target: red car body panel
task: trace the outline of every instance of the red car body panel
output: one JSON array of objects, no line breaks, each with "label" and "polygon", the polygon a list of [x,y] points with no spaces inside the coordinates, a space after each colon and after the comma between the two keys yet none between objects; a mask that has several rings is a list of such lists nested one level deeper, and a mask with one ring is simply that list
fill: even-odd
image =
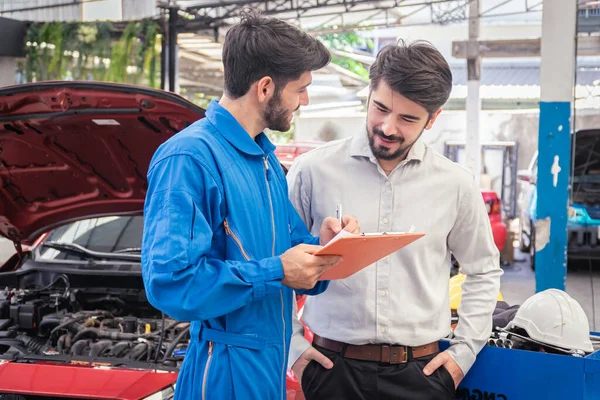
[{"label": "red car body panel", "polygon": [[488,214],[495,243],[499,250],[502,251],[505,245],[507,234],[507,227],[503,220],[501,210],[501,204],[497,194],[492,191],[482,191],[482,195],[485,203],[488,210]]},{"label": "red car body panel", "polygon": [[175,383],[178,375],[174,372],[158,372],[149,370],[119,369],[105,369],[97,367],[46,363],[28,364],[23,364],[12,362],[2,363],[0,360],[0,392],[5,393],[42,396],[55,396],[73,398],[86,398],[131,400],[142,399]]},{"label": "red car body panel", "polygon": [[281,164],[286,168],[289,169],[295,160],[298,156],[318,147],[325,142],[293,142],[288,144],[277,145],[275,152],[276,155]]}]

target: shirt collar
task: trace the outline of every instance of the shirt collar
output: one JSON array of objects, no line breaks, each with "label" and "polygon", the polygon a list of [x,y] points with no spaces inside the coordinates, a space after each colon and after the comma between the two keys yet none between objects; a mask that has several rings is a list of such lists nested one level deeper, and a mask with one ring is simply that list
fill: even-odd
[{"label": "shirt collar", "polygon": [[[366,127],[362,132],[355,134],[351,142],[349,150],[352,157],[366,157],[375,162],[375,158],[370,148],[367,133],[366,134]],[[421,138],[419,138],[409,151],[406,161],[414,160],[417,161],[422,161],[425,154],[426,147]]]},{"label": "shirt collar", "polygon": [[275,146],[262,131],[254,141],[247,131],[241,125],[230,112],[223,107],[214,99],[209,105],[206,111],[205,116],[222,136],[232,145],[240,151],[250,155],[261,156],[270,154],[275,150]]}]

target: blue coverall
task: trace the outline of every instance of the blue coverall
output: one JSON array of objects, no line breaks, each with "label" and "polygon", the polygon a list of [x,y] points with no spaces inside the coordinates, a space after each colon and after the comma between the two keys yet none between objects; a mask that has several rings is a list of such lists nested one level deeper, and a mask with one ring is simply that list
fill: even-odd
[{"label": "blue coverall", "polygon": [[[191,340],[177,382],[175,399],[285,399],[285,382],[288,352],[292,328],[293,290],[281,283],[284,276],[279,255],[299,243],[317,244],[319,239],[312,236],[289,201],[285,175],[274,153],[275,147],[262,132],[254,141],[232,115],[214,100],[209,106],[205,116],[161,145],[153,157],[148,172],[149,185],[145,204],[142,255],[143,277],[148,299],[151,304],[171,317],[183,321],[191,321]],[[328,282],[320,282],[311,290],[297,293],[318,294],[327,288]]]}]

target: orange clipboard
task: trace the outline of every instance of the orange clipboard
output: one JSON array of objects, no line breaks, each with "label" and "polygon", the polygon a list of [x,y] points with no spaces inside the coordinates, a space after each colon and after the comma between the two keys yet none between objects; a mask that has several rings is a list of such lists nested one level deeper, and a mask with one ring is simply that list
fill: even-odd
[{"label": "orange clipboard", "polygon": [[350,235],[334,240],[313,255],[338,255],[343,257],[343,261],[339,264],[329,269],[321,276],[319,280],[334,280],[346,278],[361,270],[394,252],[399,250],[424,236],[424,233],[403,233],[391,234],[384,233],[380,234],[358,234]]}]

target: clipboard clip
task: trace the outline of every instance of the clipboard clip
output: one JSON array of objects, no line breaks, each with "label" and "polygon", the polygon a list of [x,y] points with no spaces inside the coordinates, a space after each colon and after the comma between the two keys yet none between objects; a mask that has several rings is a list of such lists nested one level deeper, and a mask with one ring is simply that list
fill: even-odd
[{"label": "clipboard clip", "polygon": [[410,233],[414,233],[416,228],[412,224],[408,232],[390,232],[370,233],[362,233],[359,235],[364,237],[368,236],[376,236],[393,235],[397,235]]}]

